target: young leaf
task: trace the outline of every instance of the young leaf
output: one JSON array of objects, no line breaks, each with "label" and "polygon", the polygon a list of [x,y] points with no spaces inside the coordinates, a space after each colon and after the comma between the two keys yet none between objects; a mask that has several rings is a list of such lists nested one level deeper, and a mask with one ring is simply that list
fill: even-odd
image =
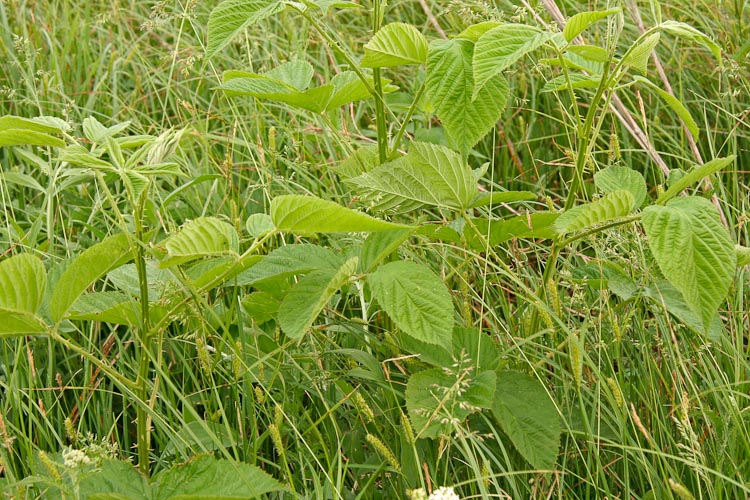
[{"label": "young leaf", "polygon": [[575,15],[568,19],[565,25],[563,32],[566,41],[570,42],[590,26],[599,20],[620,12],[620,8],[615,8],[602,11],[583,12]]},{"label": "young leaf", "polygon": [[359,265],[360,272],[367,273],[371,271],[381,262],[395,251],[413,233],[414,229],[403,229],[405,230],[384,232],[372,233],[366,239],[360,252]]},{"label": "young leaf", "polygon": [[249,464],[231,460],[221,460],[209,455],[196,457],[185,463],[161,472],[155,477],[151,498],[162,500],[245,500],[256,499],[267,493],[288,489],[257,467]]},{"label": "young leaf", "polygon": [[90,285],[110,271],[132,260],[134,256],[132,249],[129,235],[123,233],[110,236],[87,249],[70,263],[56,284],[50,300],[50,314],[53,321],[57,322],[64,317],[72,305]]},{"label": "young leaf", "polygon": [[442,436],[451,436],[458,426],[471,414],[491,407],[496,385],[496,375],[494,371],[484,371],[476,374],[473,366],[469,365],[457,372],[449,372],[444,369],[431,369],[416,373],[409,378],[405,394],[407,410],[418,438],[436,438]]},{"label": "young leaf", "polygon": [[40,305],[46,289],[47,281],[46,271],[42,262],[38,257],[30,254],[19,254],[0,261],[0,309],[23,312],[35,313]]},{"label": "young leaf", "polygon": [[736,244],[735,249],[737,261],[737,267],[741,267],[745,266],[750,265],[750,248]]},{"label": "young leaf", "polygon": [[364,67],[375,68],[424,63],[427,57],[428,43],[424,36],[412,25],[399,22],[384,25],[365,46],[365,56],[360,64]]},{"label": "young leaf", "polygon": [[733,163],[736,157],[734,154],[730,156],[722,158],[717,158],[703,164],[694,168],[671,185],[657,200],[657,204],[663,204],[675,196],[688,187],[696,183],[705,177],[721,170]]},{"label": "young leaf", "polygon": [[364,195],[364,200],[371,208],[382,211],[407,212],[423,206],[432,206],[460,210],[468,208],[475,196],[477,190],[472,171],[460,155],[446,147],[425,143],[413,142],[408,154],[360,176],[346,181],[358,187]]},{"label": "young leaf", "polygon": [[736,266],[735,246],[723,225],[716,209],[708,200],[697,197],[682,197],[671,200],[664,206],[650,206],[644,209],[642,222],[654,257],[666,279],[683,294],[685,301],[703,322],[704,328],[708,328],[711,319],[728,292],[732,282]]},{"label": "young leaf", "polygon": [[554,403],[541,383],[525,374],[512,371],[497,372],[497,380],[492,409],[494,415],[504,432],[524,458],[536,469],[549,470],[554,468],[560,443],[561,428],[560,417]]},{"label": "young leaf", "polygon": [[358,258],[354,257],[345,262],[343,266],[336,271],[325,270],[321,271],[315,271],[301,278],[297,284],[293,286],[281,303],[278,312],[278,319],[280,327],[289,337],[297,339],[305,334],[336,292],[347,282],[356,270]]},{"label": "young leaf", "polygon": [[427,61],[426,92],[453,145],[464,155],[491,130],[502,114],[509,97],[508,83],[501,75],[490,80],[474,95],[474,79],[472,65],[474,46],[470,41],[464,40],[434,41],[429,47]]},{"label": "young leaf", "polygon": [[246,28],[283,10],[287,5],[279,0],[223,0],[209,14],[208,30],[207,58],[211,58],[220,50],[230,43],[233,38]]},{"label": "young leaf", "polygon": [[658,28],[677,37],[695,42],[709,49],[717,60],[721,63],[721,49],[719,45],[702,32],[691,26],[685,23],[672,20],[668,20],[659,24]]},{"label": "young leaf", "polygon": [[374,297],[398,327],[407,334],[425,342],[450,348],[454,320],[452,299],[442,280],[426,266],[406,261],[398,261],[385,264],[368,277],[367,282],[371,289]]},{"label": "young leaf", "polygon": [[340,268],[344,263],[342,259],[327,248],[311,244],[297,244],[280,247],[271,252],[257,264],[246,271],[237,276],[236,281],[237,285],[253,285],[264,280],[281,277],[286,277],[306,273],[317,270],[330,270],[334,271]]},{"label": "young leaf", "polygon": [[116,124],[110,127],[107,127],[102,124],[94,117],[90,116],[83,120],[82,128],[86,138],[95,143],[101,143],[121,132],[127,129],[131,123],[130,121]]},{"label": "young leaf", "polygon": [[230,224],[213,217],[199,217],[187,223],[174,235],[166,239],[163,245],[168,252],[158,265],[163,268],[180,264],[207,256],[226,255],[236,256],[239,250],[239,244],[237,232]]},{"label": "young leaf", "polygon": [[93,321],[135,326],[139,324],[140,316],[140,311],[136,302],[129,296],[121,292],[96,292],[82,295],[72,304],[66,316],[68,319],[77,320]]},{"label": "young leaf", "polygon": [[40,259],[30,254],[20,254],[0,261],[0,338],[8,334],[17,335],[45,333],[46,325],[35,314],[40,305],[46,289],[47,279],[46,271]]},{"label": "young leaf", "polygon": [[633,195],[634,203],[634,207],[638,208],[642,206],[647,197],[647,186],[642,174],[630,168],[619,166],[611,166],[597,172],[594,176],[594,180],[596,188],[605,194],[614,192],[618,190],[624,189],[628,191]]},{"label": "young leaf", "polygon": [[526,54],[535,50],[543,45],[554,36],[554,34],[529,25],[508,23],[488,31],[477,41],[473,55],[473,72],[474,82],[471,100],[475,100],[488,81],[514,64]]},{"label": "young leaf", "polygon": [[271,217],[267,214],[256,213],[249,216],[245,225],[247,231],[249,235],[255,238],[259,238],[268,234],[276,230]]},{"label": "young leaf", "polygon": [[505,191],[503,192],[481,193],[470,203],[469,208],[477,208],[477,207],[493,205],[493,206],[506,203],[510,203],[522,201],[530,201],[538,198],[536,194],[528,191]]},{"label": "young leaf", "polygon": [[236,76],[229,78],[225,74],[225,82],[217,88],[224,90],[228,96],[237,96],[246,95],[261,99],[267,99],[281,102],[317,113],[321,112],[325,109],[334,89],[332,85],[326,85],[301,91],[289,84],[265,75],[248,74],[241,77]]},{"label": "young leaf", "polygon": [[697,124],[681,101],[671,94],[665,91],[646,78],[639,76],[635,76],[634,80],[644,84],[652,88],[680,118],[688,129],[693,138],[697,140],[699,133],[699,129]]},{"label": "young leaf", "polygon": [[48,146],[62,148],[67,144],[63,140],[45,133],[28,130],[10,129],[0,130],[0,147],[5,146],[35,145],[38,146]]},{"label": "young leaf", "polygon": [[309,86],[314,75],[314,67],[308,62],[304,61],[294,60],[282,64],[273,68],[265,73],[264,76],[284,83],[291,86],[300,91],[306,90]]},{"label": "young leaf", "polygon": [[629,190],[619,189],[608,194],[596,201],[574,207],[560,215],[555,224],[555,229],[560,236],[584,229],[628,215],[634,207],[634,196]]},{"label": "young leaf", "polygon": [[632,67],[642,73],[646,73],[648,61],[651,54],[658,43],[660,38],[660,34],[655,32],[636,42],[628,51],[622,60],[622,65]]},{"label": "young leaf", "polygon": [[309,196],[299,195],[283,195],[273,199],[271,203],[271,216],[277,229],[281,231],[304,235],[319,233],[364,232],[383,231],[406,229],[411,226],[392,223],[377,219],[363,213],[343,207],[333,202]]},{"label": "young leaf", "polygon": [[453,38],[468,40],[475,43],[487,32],[502,25],[503,23],[496,21],[485,21],[470,26]]}]

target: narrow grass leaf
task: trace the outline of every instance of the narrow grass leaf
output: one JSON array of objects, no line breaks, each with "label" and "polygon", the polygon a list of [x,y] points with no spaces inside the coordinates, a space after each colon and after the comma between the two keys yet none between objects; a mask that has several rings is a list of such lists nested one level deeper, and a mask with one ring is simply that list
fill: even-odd
[{"label": "narrow grass leaf", "polygon": [[663,204],[680,193],[688,187],[698,182],[704,178],[725,168],[734,162],[736,156],[732,155],[727,157],[714,159],[694,168],[671,185],[657,200],[657,204]]},{"label": "narrow grass leaf", "polygon": [[608,194],[596,201],[574,207],[561,214],[554,224],[555,229],[560,236],[564,236],[570,233],[592,227],[630,214],[634,206],[634,196],[629,190],[619,189]]},{"label": "narrow grass leaf", "polygon": [[570,42],[594,23],[611,15],[618,13],[622,9],[616,8],[600,11],[582,12],[571,17],[566,21],[563,33],[566,41]]},{"label": "narrow grass leaf", "polygon": [[733,280],[736,264],[735,244],[723,226],[718,212],[709,200],[697,197],[681,197],[669,201],[666,206],[650,206],[644,209],[642,222],[649,242],[649,246],[659,267],[667,280],[682,293],[686,303],[701,319],[706,330],[717,309],[726,296]]},{"label": "narrow grass leaf", "polygon": [[632,194],[634,201],[634,207],[638,208],[642,206],[648,195],[646,182],[642,174],[632,169],[621,166],[611,166],[597,172],[594,176],[595,185],[597,189],[606,194],[614,192],[623,189],[628,191]]},{"label": "narrow grass leaf", "polygon": [[344,263],[341,268],[335,271],[328,270],[314,271],[301,278],[298,283],[291,288],[280,304],[278,311],[278,319],[281,329],[290,337],[296,339],[301,337],[307,332],[333,296],[351,277],[357,269],[358,258],[354,257]]},{"label": "narrow grass leaf", "polygon": [[691,135],[694,139],[698,139],[699,131],[699,127],[688,110],[680,100],[673,95],[660,88],[648,79],[635,75],[634,80],[647,85],[655,91],[679,117],[688,129]]},{"label": "narrow grass leaf", "polygon": [[363,196],[363,201],[376,210],[403,213],[425,206],[432,206],[460,210],[468,208],[476,195],[477,189],[472,170],[459,154],[443,146],[426,143],[414,142],[406,155],[362,175],[346,181],[356,187]]},{"label": "narrow grass leaf", "polygon": [[134,258],[129,235],[121,233],[108,237],[94,245],[72,260],[57,282],[50,300],[50,313],[52,320],[56,322],[65,317],[71,306],[90,285],[110,271],[126,263]]},{"label": "narrow grass leaf", "polygon": [[454,320],[454,312],[452,298],[443,281],[426,266],[406,261],[398,261],[382,265],[366,279],[374,297],[394,322],[403,332],[427,343],[440,345],[450,349]]},{"label": "narrow grass leaf", "polygon": [[534,468],[541,470],[549,470],[554,468],[560,443],[561,429],[560,417],[554,403],[540,382],[523,373],[512,371],[498,371],[492,411],[503,431],[521,454]]},{"label": "narrow grass leaf", "polygon": [[211,12],[209,16],[208,29],[207,58],[211,58],[220,50],[230,43],[232,39],[249,26],[254,24],[281,11],[287,6],[279,0],[223,0]]},{"label": "narrow grass leaf", "polygon": [[365,55],[361,63],[362,67],[376,68],[425,63],[427,57],[428,43],[425,37],[412,25],[399,22],[384,25],[364,47]]},{"label": "narrow grass leaf", "polygon": [[501,117],[509,97],[509,89],[507,81],[500,75],[486,82],[479,91],[474,92],[474,78],[472,66],[472,59],[475,45],[468,40],[457,40],[435,41],[429,47],[427,63],[426,92],[454,147],[466,157],[472,147],[484,137]]},{"label": "narrow grass leaf", "polygon": [[482,90],[488,81],[514,64],[524,56],[540,47],[553,37],[554,33],[543,31],[536,27],[522,24],[509,23],[504,24],[486,32],[476,43],[473,53],[473,73],[474,81],[472,95],[472,100],[476,100]]},{"label": "narrow grass leaf", "polygon": [[204,257],[222,255],[238,256],[239,242],[237,233],[233,226],[223,221],[213,217],[200,217],[187,223],[174,235],[166,239],[162,244],[168,252],[158,265],[163,268],[180,264]]},{"label": "narrow grass leaf", "polygon": [[276,227],[281,231],[304,235],[320,233],[364,232],[399,230],[411,227],[405,225],[392,223],[377,219],[365,214],[339,205],[333,202],[309,196],[299,195],[283,195],[273,199],[271,203],[271,216]]}]

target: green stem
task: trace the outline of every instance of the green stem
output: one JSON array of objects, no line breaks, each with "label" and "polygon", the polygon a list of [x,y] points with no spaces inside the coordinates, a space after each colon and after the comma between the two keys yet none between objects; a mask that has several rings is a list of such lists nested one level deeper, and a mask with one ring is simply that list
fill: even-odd
[{"label": "green stem", "polygon": [[[375,94],[374,94],[376,114],[377,142],[378,142],[379,162],[381,164],[386,162],[388,157],[388,147],[387,126],[385,112],[381,74],[380,68],[373,68],[373,78]],[[381,0],[374,0],[373,5],[373,19],[372,30],[374,36],[379,30],[382,23],[382,7]]]},{"label": "green stem", "polygon": [[412,117],[425,90],[426,86],[423,82],[418,90],[410,107],[400,127],[395,136],[391,150],[388,155],[388,160],[394,159],[400,145],[401,140]]}]

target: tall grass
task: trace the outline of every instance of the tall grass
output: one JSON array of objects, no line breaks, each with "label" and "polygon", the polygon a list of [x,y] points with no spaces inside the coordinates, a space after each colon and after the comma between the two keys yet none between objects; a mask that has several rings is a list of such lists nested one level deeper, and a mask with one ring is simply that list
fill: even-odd
[{"label": "tall grass", "polygon": [[[750,497],[750,360],[747,270],[740,270],[721,313],[725,331],[709,340],[689,330],[655,302],[640,296],[625,300],[584,285],[577,268],[630,255],[622,264],[640,287],[659,274],[639,234],[604,233],[562,255],[559,295],[540,303],[533,291],[541,280],[548,247],[533,241],[514,241],[490,255],[428,241],[403,249],[403,256],[432,265],[460,295],[474,321],[499,348],[505,364],[534,374],[555,399],[565,429],[555,471],[532,471],[493,420],[479,413],[450,440],[415,440],[403,405],[407,376],[422,366],[389,334],[387,321],[364,325],[357,304],[342,304],[304,342],[286,340],[272,321],[258,325],[248,321],[237,289],[229,287],[192,303],[189,312],[169,325],[149,404],[154,432],[151,460],[154,473],[201,452],[255,464],[289,486],[296,498],[400,498],[410,489],[455,485],[463,498],[688,498],[729,499]],[[258,101],[229,100],[212,90],[222,70],[234,67],[259,70],[293,58],[308,60],[324,78],[337,69],[337,57],[303,21],[282,16],[265,22],[210,62],[202,58],[209,4],[192,0],[134,1],[3,0],[0,7],[0,115],[58,116],[71,124],[76,135],[84,117],[94,116],[107,125],[130,120],[132,134],[186,128],[178,157],[189,178],[159,183],[146,216],[148,225],[165,235],[194,217],[214,214],[240,227],[251,213],[267,212],[269,199],[283,193],[309,193],[346,203],[352,201],[331,167],[350,155],[348,141],[373,142],[376,132],[371,104],[353,105],[338,117],[340,130],[323,133],[329,124],[303,113]],[[136,404],[92,363],[41,337],[0,339],[0,489],[7,498],[44,498],[44,488],[27,487],[23,479],[46,471],[39,450],[55,457],[65,447],[101,441],[116,446],[118,456],[134,460]],[[730,229],[739,242],[750,246],[749,209],[750,80],[747,39],[750,8],[744,2],[703,1],[665,4],[664,15],[694,24],[726,47],[723,72],[702,53],[675,41],[658,49],[673,86],[702,127],[698,148],[703,159],[736,154],[735,167],[711,179]],[[0,256],[26,251],[45,256],[53,280],[61,274],[60,263],[110,233],[116,225],[101,192],[89,181],[46,170],[43,152],[0,149],[1,173],[21,173],[38,182],[41,189],[7,175],[0,177]],[[508,189],[533,189],[558,208],[573,166],[567,154],[569,139],[558,100],[539,92],[539,76],[531,60],[512,80],[516,98],[494,132],[477,147],[472,162],[491,161],[492,183]],[[479,19],[532,17],[513,2],[467,2],[425,3],[434,19],[431,23],[418,3],[397,2],[388,8],[387,19],[411,22],[436,36],[436,23],[450,34]],[[644,89],[626,103],[671,168],[697,161],[680,126],[656,96]],[[137,376],[135,340],[127,328],[91,322],[68,322],[63,333],[128,378]],[[626,163],[661,184],[664,176],[614,119],[607,134],[616,136],[622,155],[599,159]],[[334,26],[357,48],[368,40],[370,27],[362,15],[335,13]],[[560,6],[571,15],[585,6],[569,0]],[[407,93],[415,74],[394,79]],[[329,242],[343,252],[357,237]],[[537,314],[544,318],[538,330],[528,329]],[[417,117],[426,129],[434,125],[426,114]],[[267,243],[267,250],[286,244],[281,238]]]}]

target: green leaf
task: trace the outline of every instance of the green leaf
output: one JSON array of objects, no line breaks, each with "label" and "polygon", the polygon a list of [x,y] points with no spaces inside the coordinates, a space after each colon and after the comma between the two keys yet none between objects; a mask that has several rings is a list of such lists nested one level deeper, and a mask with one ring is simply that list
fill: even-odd
[{"label": "green leaf", "polygon": [[710,39],[707,35],[695,28],[685,23],[672,20],[667,20],[658,25],[659,29],[683,39],[695,42],[709,49],[717,60],[721,63],[721,48],[717,43]]},{"label": "green leaf", "polygon": [[318,233],[367,232],[396,230],[409,228],[410,226],[392,223],[377,219],[363,213],[343,207],[333,202],[309,196],[299,195],[285,195],[274,198],[271,203],[271,215],[277,230],[303,235],[310,235]]},{"label": "green leaf", "polygon": [[[10,115],[7,115],[0,117],[0,131],[15,130],[22,130],[47,134],[52,134],[59,133],[64,130],[63,125],[68,125],[63,122],[60,126],[52,125],[49,121],[45,120],[41,117],[36,119],[31,119]],[[48,119],[49,117],[43,117]]]},{"label": "green leaf", "polygon": [[267,292],[254,292],[246,296],[242,301],[242,306],[256,324],[261,325],[275,318],[278,313],[281,301],[272,294]]},{"label": "green leaf", "polygon": [[416,434],[417,438],[436,438],[442,436],[451,436],[458,426],[471,414],[492,406],[492,401],[496,386],[496,375],[494,371],[475,372],[474,366],[467,364],[461,364],[448,370],[442,369],[431,369],[416,373],[409,378],[405,394],[407,410]]},{"label": "green leaf", "polygon": [[167,253],[160,263],[160,268],[168,267],[180,264],[204,257],[209,256],[225,255],[236,256],[239,250],[239,243],[237,233],[233,226],[219,219],[212,217],[200,217],[187,223],[174,235],[166,239],[163,245],[166,249]]},{"label": "green leaf", "polygon": [[131,123],[130,121],[116,124],[110,127],[106,127],[102,124],[94,117],[88,117],[83,120],[82,128],[86,138],[95,143],[101,143],[127,129]]},{"label": "green leaf", "polygon": [[483,206],[495,206],[501,204],[523,201],[537,200],[538,196],[532,192],[526,191],[503,191],[505,192],[481,193],[471,202],[468,208],[475,208]]},{"label": "green leaf", "polygon": [[62,148],[67,144],[63,140],[45,133],[30,130],[18,129],[6,129],[0,131],[0,147],[5,146],[33,145],[40,146],[48,146]]},{"label": "green leaf", "polygon": [[657,200],[657,204],[663,204],[681,192],[688,187],[696,183],[704,178],[725,168],[734,162],[736,155],[722,158],[717,158],[703,164],[694,168],[670,186]]},{"label": "green leaf", "polygon": [[365,56],[360,64],[364,67],[375,68],[424,63],[427,57],[428,43],[424,36],[412,25],[399,22],[384,25],[365,46]]},{"label": "green leaf", "polygon": [[503,23],[496,21],[485,21],[470,26],[453,38],[468,40],[475,43],[487,32],[502,25]]},{"label": "green leaf", "polygon": [[735,244],[723,226],[718,212],[710,201],[697,197],[681,197],[669,201],[666,206],[650,206],[644,209],[642,222],[649,241],[649,245],[658,265],[665,277],[684,297],[685,301],[701,319],[706,330],[720,303],[724,300],[733,280],[736,264]]},{"label": "green leaf", "polygon": [[533,26],[521,24],[507,23],[488,31],[477,41],[473,55],[473,68],[474,82],[472,96],[472,100],[475,100],[488,81],[514,64],[524,56],[540,47],[553,37],[554,33],[543,31]]},{"label": "green leaf", "polygon": [[52,320],[56,322],[65,317],[72,304],[97,280],[110,271],[126,263],[134,258],[129,235],[122,233],[110,236],[87,249],[70,263],[57,282],[50,300],[50,313]]},{"label": "green leaf", "polygon": [[550,470],[554,468],[560,443],[561,427],[559,414],[545,387],[538,381],[521,372],[505,371],[497,373],[497,381],[492,410],[503,431],[521,454],[534,468],[541,470]]},{"label": "green leaf", "polygon": [[[281,102],[317,113],[321,112],[325,109],[334,89],[332,85],[326,85],[301,91],[289,84],[264,75],[248,74],[239,78],[232,73],[225,75],[225,82],[217,88],[224,90],[229,96],[237,96],[246,95],[261,99],[267,99]],[[227,75],[235,77],[227,79]]]},{"label": "green leaf", "polygon": [[657,93],[679,117],[688,129],[694,139],[698,139],[699,131],[699,127],[687,109],[681,101],[671,94],[660,88],[649,80],[643,77],[635,76],[634,80],[644,84],[656,91]]},{"label": "green leaf", "polygon": [[632,67],[642,73],[646,73],[648,61],[650,56],[660,39],[660,34],[655,32],[637,41],[628,51],[622,60],[622,65]]},{"label": "green leaf", "polygon": [[19,254],[0,261],[0,309],[35,314],[40,305],[47,285],[47,275],[42,261],[36,256],[29,254]]},{"label": "green leaf", "polygon": [[208,24],[207,58],[212,58],[220,50],[230,43],[232,39],[249,26],[254,24],[283,10],[286,5],[278,0],[223,0],[210,13]]},{"label": "green leaf", "polygon": [[135,467],[127,461],[113,460],[104,460],[94,472],[82,475],[79,485],[80,497],[92,500],[143,500],[152,498],[151,489],[147,479],[137,471]]},{"label": "green leaf", "polygon": [[238,285],[254,285],[265,280],[302,274],[317,270],[337,270],[344,264],[343,260],[327,248],[311,244],[296,244],[281,247],[272,251],[259,263],[237,276],[236,280]]},{"label": "green leaf", "polygon": [[15,184],[24,187],[43,193],[45,193],[46,189],[40,185],[38,181],[29,175],[18,172],[0,172],[0,181],[11,184]]},{"label": "green leaf", "polygon": [[[541,211],[512,217],[505,219],[491,221],[485,218],[478,218],[473,220],[476,230],[469,225],[465,227],[464,233],[473,249],[484,250],[484,240],[488,241],[490,246],[495,246],[515,238],[540,239],[552,239],[556,236],[553,226],[559,215],[555,213]],[[480,237],[476,234],[478,230]]]},{"label": "green leaf", "polygon": [[577,231],[589,228],[598,224],[629,215],[634,206],[634,195],[626,189],[619,189],[608,194],[596,201],[574,207],[561,214],[554,225],[557,233],[561,236]]},{"label": "green leaf", "polygon": [[256,213],[249,216],[245,225],[247,231],[249,235],[255,238],[259,238],[271,233],[276,229],[270,216],[267,214]]},{"label": "green leaf", "polygon": [[47,332],[47,326],[44,321],[34,314],[29,312],[5,309],[0,307],[0,339],[10,336],[18,336],[39,334],[43,334]]},{"label": "green leaf", "polygon": [[198,456],[184,464],[175,466],[158,474],[152,486],[152,498],[162,500],[253,500],[267,493],[288,489],[257,467],[237,461],[219,460],[211,456]]},{"label": "green leaf", "polygon": [[599,20],[620,12],[619,7],[602,11],[583,12],[573,16],[566,21],[563,33],[566,41],[570,42],[590,26]]},{"label": "green leaf", "polygon": [[241,259],[237,260],[236,256],[222,257],[213,258],[199,261],[191,266],[186,270],[186,274],[191,281],[193,286],[204,292],[220,286],[238,286],[237,279],[238,275],[252,267],[264,258],[260,255],[246,255]]},{"label": "green leaf", "polygon": [[630,168],[619,166],[611,166],[597,172],[594,176],[594,180],[596,188],[605,194],[614,192],[623,189],[628,191],[632,194],[634,201],[634,207],[638,208],[642,206],[647,197],[647,186],[642,174]]},{"label": "green leaf", "polygon": [[292,287],[279,306],[278,319],[281,329],[291,338],[298,339],[306,333],[333,296],[351,277],[357,269],[358,258],[354,257],[344,263],[342,267],[336,271],[325,270],[321,271],[314,271],[300,279],[298,283]]},{"label": "green leaf", "polygon": [[750,265],[750,248],[739,245],[735,245],[735,250],[737,262],[737,267],[741,267],[745,266]]},{"label": "green leaf", "polygon": [[426,266],[406,261],[398,261],[384,264],[366,279],[374,297],[399,328],[407,334],[425,342],[450,348],[454,321],[454,310],[451,296],[441,279]]},{"label": "green leaf", "polygon": [[309,86],[314,75],[314,69],[312,65],[305,61],[296,60],[287,62],[273,68],[265,73],[264,76],[284,83],[293,87],[297,90],[302,91],[306,90]]},{"label": "green leaf", "polygon": [[434,41],[429,47],[427,63],[426,92],[453,145],[464,155],[491,130],[502,115],[509,96],[508,82],[501,76],[489,80],[473,97],[474,81],[472,66],[474,45],[466,40]]},{"label": "green leaf", "polygon": [[194,420],[183,425],[174,435],[169,441],[165,447],[163,453],[168,456],[185,456],[189,454],[190,450],[210,451],[228,448],[237,445],[240,441],[238,431],[228,426],[221,422],[216,422],[200,420]]},{"label": "green leaf", "polygon": [[348,158],[335,168],[335,172],[341,179],[346,180],[368,172],[374,169],[380,165],[377,145],[367,145],[358,149]]},{"label": "green leaf", "polygon": [[609,61],[610,55],[608,51],[601,47],[589,45],[572,45],[567,48],[567,52],[587,60],[598,63],[605,63]]},{"label": "green leaf", "polygon": [[601,82],[601,78],[598,76],[590,76],[574,73],[567,76],[563,75],[558,76],[546,82],[541,91],[544,92],[549,92],[566,90],[568,87],[568,83],[574,89],[598,88]]},{"label": "green leaf", "polygon": [[135,326],[139,324],[140,316],[138,305],[132,298],[121,292],[108,291],[85,294],[79,297],[71,306],[66,316],[68,319],[75,320],[93,321]]},{"label": "green leaf", "polygon": [[427,143],[413,142],[407,155],[394,160],[358,177],[346,181],[358,187],[364,196],[362,200],[376,210],[403,213],[425,206],[432,206],[460,210],[468,208],[476,195],[477,189],[472,171],[460,155],[446,147]]},{"label": "green leaf", "polygon": [[96,169],[106,171],[114,171],[115,167],[109,162],[101,159],[93,154],[86,148],[78,144],[73,144],[60,151],[59,160],[83,167]]},{"label": "green leaf", "polygon": [[359,264],[359,271],[363,273],[367,273],[371,271],[379,264],[396,250],[415,231],[412,229],[403,229],[405,230],[371,233],[366,239],[360,253]]},{"label": "green leaf", "polygon": [[[325,109],[328,111],[334,110],[349,103],[371,98],[372,96],[368,88],[355,72],[351,71],[344,71],[331,78],[330,83],[334,89]],[[393,92],[399,88],[390,84],[390,80],[382,77],[382,89],[384,93]],[[374,88],[373,78],[369,75],[366,79],[370,88]]]},{"label": "green leaf", "polygon": [[667,281],[658,281],[651,286],[645,287],[642,292],[642,295],[679,320],[692,330],[700,334],[704,334],[711,340],[716,341],[720,339],[724,331],[723,325],[718,312],[715,312],[709,322],[708,327],[705,327],[702,319],[685,301],[683,294]]}]

